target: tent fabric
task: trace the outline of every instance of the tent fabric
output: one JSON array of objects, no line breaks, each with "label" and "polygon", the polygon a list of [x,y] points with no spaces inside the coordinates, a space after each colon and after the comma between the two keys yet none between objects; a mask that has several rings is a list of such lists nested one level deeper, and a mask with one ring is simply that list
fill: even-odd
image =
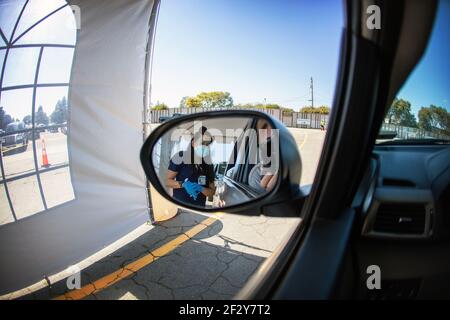
[{"label": "tent fabric", "polygon": [[78,6],[81,14],[69,91],[70,119],[69,126],[69,150],[72,181],[76,199],[38,215],[3,226],[0,233],[0,295],[20,289],[42,280],[46,276],[63,270],[115,241],[148,220],[149,214],[145,176],[139,162],[139,151],[143,141],[142,125],[144,105],[144,85],[146,70],[147,42],[151,40],[149,24],[155,0],[72,0],[69,4]]}]

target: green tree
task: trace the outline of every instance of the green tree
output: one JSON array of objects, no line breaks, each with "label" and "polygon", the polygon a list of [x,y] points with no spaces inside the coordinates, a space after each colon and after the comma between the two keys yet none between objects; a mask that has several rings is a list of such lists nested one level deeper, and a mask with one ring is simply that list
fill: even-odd
[{"label": "green tree", "polygon": [[315,108],[316,107],[306,106],[300,109],[300,112],[305,113],[310,113],[325,114],[329,114],[330,110],[331,109],[327,106],[322,106]]},{"label": "green tree", "polygon": [[315,108],[308,106],[310,107],[306,106],[301,108],[300,107],[300,112],[303,113],[315,113],[316,109],[315,111]]},{"label": "green tree", "polygon": [[68,105],[67,100],[64,96],[62,99],[58,100],[58,102],[57,102],[54,110],[50,116],[50,121],[53,123],[58,124],[62,124],[66,122],[67,122],[68,116]]},{"label": "green tree", "polygon": [[329,114],[330,112],[330,108],[327,106],[319,106],[317,109],[317,113],[322,114]]},{"label": "green tree", "polygon": [[26,124],[29,125],[32,123],[32,116],[30,115],[28,115],[24,117],[22,121]]},{"label": "green tree", "polygon": [[3,107],[1,105],[0,108],[0,129],[5,130],[6,130],[7,125],[15,121],[13,117],[11,115],[7,114]]},{"label": "green tree", "polygon": [[433,105],[428,106],[430,107],[421,107],[418,113],[419,123],[419,127],[424,129],[428,131],[443,131],[450,134],[450,113],[445,108]]},{"label": "green tree", "polygon": [[179,105],[180,108],[187,108],[186,101],[186,100],[190,97],[186,96],[182,98]]},{"label": "green tree", "polygon": [[235,105],[235,107],[242,108],[246,108],[250,109],[251,108],[255,108],[255,105],[250,103],[245,103],[247,104],[239,104]]},{"label": "green tree", "polygon": [[253,103],[248,103],[244,104],[239,104],[235,106],[241,108],[246,108],[250,109],[254,108],[258,108],[260,109],[265,108],[265,105],[261,103],[251,104]]},{"label": "green tree", "polygon": [[207,108],[225,108],[232,107],[233,105],[233,100],[229,92],[213,91],[215,92],[203,92],[199,94],[194,98],[197,98],[200,102],[202,107]]},{"label": "green tree", "polygon": [[263,108],[270,109],[281,109],[283,113],[283,114],[288,115],[292,114],[295,111],[291,108],[283,107],[277,104],[267,104],[257,103],[253,104],[251,103],[247,103],[245,104],[239,104],[235,106],[237,107],[251,109],[255,108],[260,109],[265,109]]},{"label": "green tree", "polygon": [[155,110],[167,110],[170,108],[164,103],[159,103],[159,102],[155,105],[154,105],[152,109]]},{"label": "green tree", "polygon": [[43,110],[43,106],[42,108],[41,104],[38,108],[38,110],[35,115],[35,121],[36,125],[42,124],[46,126],[47,125],[49,124],[49,119],[47,115]]},{"label": "green tree", "polygon": [[281,106],[277,104],[273,104],[273,103],[271,104],[267,104],[263,105],[264,108],[269,109],[281,109]]},{"label": "green tree", "polygon": [[7,125],[13,122],[14,122],[14,120],[9,114],[5,114],[2,122],[3,124],[3,128],[1,129],[6,130]]},{"label": "green tree", "polygon": [[425,107],[421,107],[421,108],[418,113],[419,122],[418,124],[419,128],[429,131],[431,131],[433,127],[432,124],[432,118],[431,111],[429,108]]},{"label": "green tree", "polygon": [[0,106],[0,129],[4,130],[3,129],[7,126],[5,124],[4,126],[6,112],[4,111],[3,106]]},{"label": "green tree", "polygon": [[430,107],[434,118],[437,123],[437,128],[444,131],[448,133],[450,133],[450,112],[445,109],[445,108],[432,105]]},{"label": "green tree", "polygon": [[284,107],[280,108],[282,109],[282,113],[285,115],[293,115],[291,114],[295,111],[291,108]]},{"label": "green tree", "polygon": [[396,98],[388,111],[386,116],[388,123],[402,125],[402,126],[417,127],[417,121],[414,115],[411,110],[411,105],[409,101],[402,99],[398,99]]},{"label": "green tree", "polygon": [[187,99],[185,101],[186,107],[189,108],[198,108],[202,107],[202,102],[199,98],[195,97],[187,97]]},{"label": "green tree", "polygon": [[403,119],[401,120],[400,124],[404,126],[416,128],[418,127],[417,119],[416,119],[415,115],[410,112],[409,112],[405,114]]}]

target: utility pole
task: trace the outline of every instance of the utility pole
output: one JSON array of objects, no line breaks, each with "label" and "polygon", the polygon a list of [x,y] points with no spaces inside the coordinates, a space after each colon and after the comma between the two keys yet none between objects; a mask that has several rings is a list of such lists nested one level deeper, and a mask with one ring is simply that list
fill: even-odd
[{"label": "utility pole", "polygon": [[311,80],[310,84],[311,94],[311,99],[307,101],[311,101],[311,107],[314,108],[314,102],[313,87],[313,79],[311,76],[310,82]]}]

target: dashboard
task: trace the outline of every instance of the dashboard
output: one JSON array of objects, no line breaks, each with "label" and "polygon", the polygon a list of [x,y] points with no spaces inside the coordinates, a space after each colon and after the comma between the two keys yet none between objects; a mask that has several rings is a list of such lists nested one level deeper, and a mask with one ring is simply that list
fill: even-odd
[{"label": "dashboard", "polygon": [[[365,299],[419,299],[450,298],[450,145],[379,145],[374,148],[369,167],[354,200],[359,216],[355,244],[352,251],[358,270],[358,297]],[[378,266],[381,271],[381,290],[368,290],[366,284],[368,275],[367,268],[372,265]]]},{"label": "dashboard", "polygon": [[449,191],[450,187],[450,146],[444,145],[436,146],[375,146],[367,178],[369,180],[361,210],[363,219],[362,235],[366,237],[394,239],[432,239],[449,237],[450,231]]}]

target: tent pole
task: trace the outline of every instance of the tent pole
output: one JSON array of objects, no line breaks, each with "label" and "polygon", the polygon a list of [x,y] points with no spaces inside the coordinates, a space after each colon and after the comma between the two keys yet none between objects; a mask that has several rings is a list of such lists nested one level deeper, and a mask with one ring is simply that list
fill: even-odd
[{"label": "tent pole", "polygon": [[[145,72],[143,106],[143,141],[145,141],[149,135],[151,131],[151,126],[150,128],[151,120],[151,85],[152,67],[156,29],[157,22],[160,4],[160,0],[154,0],[153,6],[149,22],[149,28],[146,48],[145,67]],[[148,180],[146,180],[146,194],[147,200],[150,219],[151,223],[154,223],[155,221],[152,210],[152,206],[150,192],[150,184]]]}]

